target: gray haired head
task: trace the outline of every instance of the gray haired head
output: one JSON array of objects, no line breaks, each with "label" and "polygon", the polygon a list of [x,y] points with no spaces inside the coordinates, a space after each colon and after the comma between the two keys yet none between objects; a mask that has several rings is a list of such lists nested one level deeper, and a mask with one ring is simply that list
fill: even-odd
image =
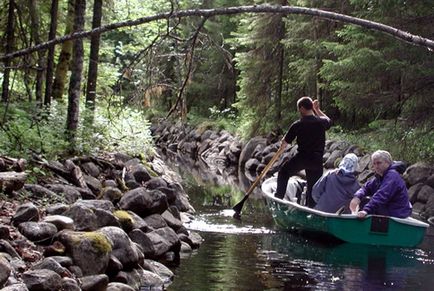
[{"label": "gray haired head", "polygon": [[377,158],[381,159],[385,161],[389,164],[393,164],[391,163],[393,162],[391,154],[389,152],[382,150],[377,150],[371,155],[371,159],[377,159]]}]

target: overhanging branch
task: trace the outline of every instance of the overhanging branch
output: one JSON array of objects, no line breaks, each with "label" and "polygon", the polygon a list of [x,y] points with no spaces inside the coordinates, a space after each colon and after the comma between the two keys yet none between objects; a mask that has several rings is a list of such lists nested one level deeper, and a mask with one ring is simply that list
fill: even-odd
[{"label": "overhanging branch", "polygon": [[318,9],[292,6],[281,6],[259,5],[257,6],[244,6],[208,9],[197,9],[173,11],[147,16],[133,20],[129,20],[106,25],[87,31],[77,32],[54,39],[38,45],[14,52],[6,55],[0,56],[0,60],[18,57],[51,47],[52,46],[70,40],[88,37],[95,34],[100,34],[109,31],[125,27],[135,26],[163,19],[178,18],[193,16],[201,16],[207,18],[219,15],[229,15],[245,13],[266,13],[297,14],[315,16],[321,18],[357,25],[366,28],[382,32],[400,40],[416,45],[428,48],[430,51],[434,51],[434,40],[426,38],[380,23],[359,18],[337,13]]}]

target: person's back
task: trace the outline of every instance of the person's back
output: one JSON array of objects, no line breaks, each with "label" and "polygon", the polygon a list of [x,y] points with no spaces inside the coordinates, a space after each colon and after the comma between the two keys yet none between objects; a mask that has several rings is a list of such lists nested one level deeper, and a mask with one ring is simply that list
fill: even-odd
[{"label": "person's back", "polygon": [[350,153],[343,158],[339,165],[339,169],[330,172],[319,180],[314,186],[312,192],[312,196],[316,203],[315,209],[327,212],[333,213],[345,205],[345,209],[344,213],[350,213],[349,208],[349,203],[353,197],[353,193],[357,191],[360,187],[360,186],[355,176],[355,171],[357,167],[358,159],[355,154]]},{"label": "person's back", "polygon": [[350,213],[349,208],[349,203],[353,197],[353,193],[357,191],[360,187],[354,174],[350,173],[346,173],[340,170],[336,170],[327,174],[323,189],[314,186],[312,193],[312,195],[315,199],[317,191],[323,191],[316,203],[315,209],[320,210],[326,212],[334,213],[338,210],[343,206],[345,206],[345,210],[344,213]]},{"label": "person's back", "polygon": [[330,125],[328,121],[322,118],[315,116],[305,116],[292,124],[292,129],[285,135],[285,139],[289,144],[293,139],[297,140],[298,149],[297,150],[300,154],[309,156],[313,154],[317,154],[322,160],[325,144],[325,132]]}]

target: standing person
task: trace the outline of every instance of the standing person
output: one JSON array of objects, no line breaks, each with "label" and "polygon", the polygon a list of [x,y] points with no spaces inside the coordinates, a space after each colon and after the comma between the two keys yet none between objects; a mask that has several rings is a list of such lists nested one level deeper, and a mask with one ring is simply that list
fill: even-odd
[{"label": "standing person", "polygon": [[306,173],[307,184],[306,201],[307,206],[312,207],[316,205],[311,196],[312,187],[318,179],[322,176],[323,170],[323,156],[325,144],[325,131],[330,128],[331,124],[330,118],[320,110],[319,103],[317,100],[313,101],[310,97],[301,97],[297,102],[297,107],[300,114],[301,118],[293,123],[284,137],[281,142],[281,147],[285,147],[295,139],[298,146],[296,155],[284,163],[279,171],[277,181],[277,187],[275,197],[282,199],[285,195],[288,179],[299,171],[304,169]]},{"label": "standing person", "polygon": [[354,198],[351,200],[350,207],[351,211],[354,213],[358,207],[362,199],[371,196],[371,199],[364,205],[362,210],[357,213],[357,217],[362,218],[369,214],[373,214],[405,218],[411,215],[412,207],[409,201],[409,197],[405,183],[398,171],[394,168],[400,165],[399,164],[393,165],[393,161],[389,152],[382,150],[378,150],[371,155],[371,162],[375,174],[374,178],[370,180],[360,189],[354,194]]},{"label": "standing person", "polygon": [[315,209],[326,212],[332,213],[336,213],[340,208],[344,206],[344,213],[350,213],[349,208],[350,202],[354,196],[353,195],[360,187],[355,175],[358,163],[358,157],[353,153],[349,153],[343,157],[339,165],[338,169],[329,172],[318,180],[313,187],[312,192],[313,200],[317,203]]}]

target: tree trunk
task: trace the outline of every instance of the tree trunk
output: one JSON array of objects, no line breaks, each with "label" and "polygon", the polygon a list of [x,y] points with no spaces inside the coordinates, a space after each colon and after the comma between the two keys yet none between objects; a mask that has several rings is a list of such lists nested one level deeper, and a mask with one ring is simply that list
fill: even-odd
[{"label": "tree trunk", "polygon": [[[15,4],[13,0],[9,0],[8,15],[7,25],[6,32],[7,37],[5,51],[7,55],[13,51],[14,41],[14,12]],[[5,67],[3,75],[2,94],[2,102],[8,102],[9,98],[9,83],[10,69],[11,59],[7,57],[4,61],[4,67]]]},{"label": "tree trunk", "polygon": [[[53,77],[54,57],[55,47],[54,45],[49,48],[48,53],[47,59],[46,80],[45,92],[44,103],[47,105],[51,103],[52,89]],[[52,40],[56,37],[57,25],[58,4],[58,0],[52,0],[50,15],[51,19],[49,35],[48,36],[48,40]]]},{"label": "tree trunk", "polygon": [[[83,66],[83,55],[84,57],[83,43],[82,39],[75,39],[73,45],[73,54],[72,59],[71,74],[68,93],[68,104],[67,123],[66,127],[71,139],[70,140],[73,146],[72,149],[74,149],[76,132],[78,127],[79,109],[80,90]],[[74,32],[78,32],[84,30],[84,19],[86,3],[85,0],[76,0],[75,5]]]},{"label": "tree trunk", "polygon": [[[42,94],[45,65],[44,55],[45,51],[40,49],[37,54],[37,67],[36,82],[35,95],[37,103],[42,103]],[[31,33],[35,45],[39,45],[41,42],[39,33],[40,27],[40,23],[38,14],[36,6],[36,0],[28,0],[28,4],[31,22],[31,27],[30,25]]]},{"label": "tree trunk", "polygon": [[[100,34],[96,34],[92,35],[91,39],[90,56],[88,70],[88,76],[86,96],[86,106],[93,111],[95,107],[96,93],[96,87],[98,72],[99,49],[100,43]],[[92,28],[93,29],[101,26],[102,10],[102,0],[94,0]]]},{"label": "tree trunk", "polygon": [[[65,41],[62,45],[61,54],[60,52],[59,58],[56,69],[55,75],[55,79],[53,84],[52,95],[53,99],[62,99],[63,94],[65,86],[67,73],[69,69],[69,65],[72,53],[73,44],[72,40],[70,41]],[[68,8],[67,21],[65,31],[65,36],[71,32],[74,21],[74,0],[68,0]]]}]

